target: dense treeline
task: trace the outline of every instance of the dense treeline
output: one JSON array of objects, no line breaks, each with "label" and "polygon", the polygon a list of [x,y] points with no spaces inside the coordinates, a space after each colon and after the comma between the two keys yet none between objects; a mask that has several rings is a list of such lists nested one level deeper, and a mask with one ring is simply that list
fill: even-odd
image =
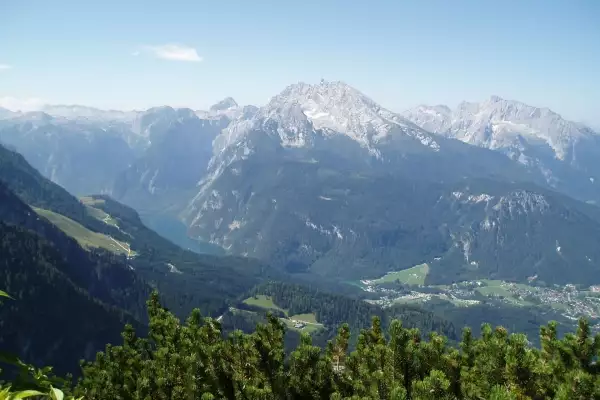
[{"label": "dense treeline", "polygon": [[451,322],[419,307],[407,305],[396,305],[387,309],[383,309],[379,306],[366,302],[359,298],[326,292],[312,286],[298,285],[282,282],[269,282],[252,289],[251,295],[262,294],[270,296],[277,305],[288,310],[289,315],[308,313],[315,313],[317,320],[324,325],[331,327],[346,323],[356,331],[369,326],[371,322],[371,317],[376,316],[380,318],[383,326],[387,327],[392,319],[401,319],[408,328],[418,328],[422,331],[428,332],[433,331],[446,335],[451,339],[457,338],[454,326]]},{"label": "dense treeline", "polygon": [[532,399],[600,399],[600,371],[596,361],[600,347],[600,336],[591,337],[588,323],[581,319],[577,332],[558,339],[554,322],[540,328],[540,349],[531,347],[524,334],[509,334],[505,328],[483,325],[480,338],[475,338],[469,329],[465,329],[458,349],[448,345],[445,336],[433,333],[425,341],[417,328],[405,328],[400,320],[393,320],[385,333],[379,317],[374,317],[371,326],[360,333],[356,349],[348,353],[350,330],[346,324],[341,327],[335,339],[329,342],[324,350],[312,344],[310,336],[304,334],[298,347],[286,358],[283,339],[285,327],[277,317],[269,316],[268,323],[258,325],[252,334],[236,331],[224,339],[219,322],[210,318],[202,319],[198,310],[194,311],[184,324],[159,304],[158,296],[154,293],[148,303],[150,326],[148,338],[139,338],[129,326],[124,330],[122,346],[107,346],[105,351],[98,354],[95,361],[82,366],[84,372],[73,392],[90,400],[119,399],[281,399],[410,399],[418,400],[465,399],[521,400]]},{"label": "dense treeline", "polygon": [[[483,323],[493,321],[494,324],[504,326],[512,332],[517,332],[526,334],[535,346],[539,346],[539,342],[538,337],[539,327],[547,321],[552,320],[559,322],[558,328],[558,332],[561,336],[565,334],[576,325],[575,321],[569,319],[557,312],[551,309],[543,309],[539,307],[523,307],[502,303],[487,303],[464,307],[457,306],[445,301],[430,301],[422,303],[424,308],[430,310],[437,315],[439,315],[452,322],[456,326],[479,326]],[[591,320],[592,326],[595,321]]]},{"label": "dense treeline", "polygon": [[16,354],[24,360],[38,365],[51,364],[61,373],[75,372],[81,357],[90,358],[108,342],[117,340],[124,323],[128,322],[143,330],[143,325],[135,320],[146,320],[145,303],[151,289],[128,267],[123,258],[107,252],[83,250],[76,241],[62,232],[57,227],[38,215],[0,182],[0,286],[13,297],[0,308],[0,349]]},{"label": "dense treeline", "polygon": [[5,300],[0,308],[0,349],[17,355],[28,362],[38,365],[53,364],[57,372],[64,373],[77,371],[77,366],[81,357],[90,358],[108,342],[118,340],[120,331],[124,323],[131,323],[138,329],[144,329],[132,316],[117,308],[92,297],[89,292],[76,284],[63,270],[68,270],[65,260],[52,244],[35,234],[20,227],[6,225],[0,222],[0,280],[2,288],[14,298]]},{"label": "dense treeline", "polygon": [[[39,256],[48,258],[48,262],[67,276],[73,283],[101,301],[121,308],[141,319],[145,318],[144,302],[150,292],[147,286],[127,265],[125,258],[112,253],[96,249],[89,251],[84,250],[77,242],[47,220],[39,216],[16,196],[0,181],[0,222],[8,226],[15,226],[27,231],[45,242],[47,248],[52,248],[52,256],[47,255]],[[7,269],[14,269],[10,263],[20,261],[19,256],[15,255],[10,258],[6,258],[1,261],[7,261]],[[7,290],[13,289],[1,281]]]}]

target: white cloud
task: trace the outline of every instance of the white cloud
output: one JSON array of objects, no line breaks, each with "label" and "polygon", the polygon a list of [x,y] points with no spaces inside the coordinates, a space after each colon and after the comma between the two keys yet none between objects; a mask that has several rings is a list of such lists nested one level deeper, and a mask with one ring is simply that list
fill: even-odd
[{"label": "white cloud", "polygon": [[140,51],[136,51],[131,55],[137,56],[144,52],[152,55],[157,58],[177,61],[198,62],[202,62],[202,57],[200,57],[195,48],[183,45],[175,44],[164,44],[166,45],[148,46],[143,46]]},{"label": "white cloud", "polygon": [[36,98],[20,98],[22,99],[8,96],[0,97],[0,107],[8,109],[12,111],[25,111],[23,112],[40,110],[45,103],[42,99]]},{"label": "white cloud", "polygon": [[0,64],[0,71],[7,70],[12,68],[12,66],[5,64]]}]

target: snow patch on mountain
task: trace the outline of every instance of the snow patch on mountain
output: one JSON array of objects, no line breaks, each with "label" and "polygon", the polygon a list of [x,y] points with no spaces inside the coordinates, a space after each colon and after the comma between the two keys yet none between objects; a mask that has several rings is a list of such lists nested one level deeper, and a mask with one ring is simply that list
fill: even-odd
[{"label": "snow patch on mountain", "polygon": [[228,226],[230,231],[237,230],[235,229],[240,229],[243,225],[244,224],[243,221],[235,220]]},{"label": "snow patch on mountain", "polygon": [[212,120],[226,118],[229,120],[232,120],[238,118],[244,114],[244,112],[248,111],[248,108],[253,109],[257,108],[253,106],[246,106],[242,107],[231,97],[226,97],[226,98],[218,102],[210,107],[208,111],[202,110],[194,111],[199,118],[204,119]]},{"label": "snow patch on mountain", "polygon": [[339,226],[333,224],[331,229],[326,228],[321,225],[318,225],[312,221],[308,218],[305,218],[304,222],[306,226],[318,232],[323,235],[331,237],[335,237],[340,240],[344,240],[344,236]]},{"label": "snow patch on mountain", "polygon": [[237,102],[231,97],[228,97],[210,107],[211,112],[212,111],[221,111],[226,110],[237,109],[239,106]]},{"label": "snow patch on mountain", "polygon": [[311,148],[318,140],[337,135],[343,135],[356,142],[376,158],[382,158],[381,146],[385,146],[385,139],[399,135],[412,138],[433,151],[438,151],[440,147],[434,136],[379,105],[357,90],[342,82],[322,82],[316,85],[301,83],[291,85],[275,96],[261,109],[247,109],[231,122],[213,142],[213,151],[215,155],[212,165],[231,162],[240,157],[239,148],[250,146],[248,136],[260,133],[265,134],[272,139],[280,146],[286,148]]},{"label": "snow patch on mountain", "polygon": [[491,201],[494,197],[488,194],[483,193],[476,195],[466,194],[459,191],[455,191],[451,193],[453,197],[458,200],[462,200],[463,203],[474,203],[474,204]]},{"label": "snow patch on mountain", "polygon": [[362,93],[341,81],[333,82],[322,81],[316,85],[301,83],[288,86],[283,92],[272,98],[267,107],[272,109],[296,103],[315,128],[346,135],[367,148],[372,147],[392,132],[399,132],[417,138],[423,145],[436,149],[440,148],[433,138],[400,116],[382,107]]},{"label": "snow patch on mountain", "polygon": [[557,159],[571,162],[575,156],[572,152],[573,145],[585,138],[595,134],[588,128],[580,124],[565,120],[558,114],[546,108],[537,108],[517,101],[507,100],[492,95],[489,99],[480,103],[464,102],[460,104],[453,110],[445,106],[430,106],[422,105],[401,114],[405,118],[426,130],[463,141],[467,143],[491,149],[508,149],[519,150],[514,152],[514,158],[524,163],[526,158],[518,159],[527,144],[535,145],[544,144],[550,147]]}]

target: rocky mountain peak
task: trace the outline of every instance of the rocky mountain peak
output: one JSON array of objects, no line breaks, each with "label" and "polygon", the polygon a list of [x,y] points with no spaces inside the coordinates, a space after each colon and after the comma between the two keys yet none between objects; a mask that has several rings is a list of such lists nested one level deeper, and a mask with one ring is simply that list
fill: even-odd
[{"label": "rocky mountain peak", "polygon": [[539,108],[517,101],[504,99],[495,95],[482,102],[462,102],[455,109],[448,112],[440,112],[440,106],[419,106],[401,114],[406,118],[426,130],[461,140],[467,143],[492,149],[512,148],[525,142],[532,143],[544,143],[552,149],[557,159],[564,160],[570,157],[573,145],[580,140],[590,136],[590,129],[585,129],[579,124],[566,120],[553,111],[547,108]]},{"label": "rocky mountain peak", "polygon": [[221,111],[238,108],[239,106],[237,102],[231,97],[226,97],[226,98],[222,100],[210,107],[210,111],[214,112]]}]

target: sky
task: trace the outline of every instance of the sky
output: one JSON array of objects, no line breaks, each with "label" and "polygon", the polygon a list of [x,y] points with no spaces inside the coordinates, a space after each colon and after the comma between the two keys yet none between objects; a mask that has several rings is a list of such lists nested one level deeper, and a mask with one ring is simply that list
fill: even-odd
[{"label": "sky", "polygon": [[205,109],[228,95],[242,104],[262,105],[290,84],[299,82],[318,83],[321,79],[347,82],[391,110],[399,112],[419,104],[446,104],[452,107],[462,101],[481,101],[493,95],[553,109],[566,117],[600,127],[600,0],[392,0],[346,1],[228,0],[143,0],[0,0],[0,107],[32,109],[44,103],[76,104],[115,109],[140,109],[160,105]]}]

